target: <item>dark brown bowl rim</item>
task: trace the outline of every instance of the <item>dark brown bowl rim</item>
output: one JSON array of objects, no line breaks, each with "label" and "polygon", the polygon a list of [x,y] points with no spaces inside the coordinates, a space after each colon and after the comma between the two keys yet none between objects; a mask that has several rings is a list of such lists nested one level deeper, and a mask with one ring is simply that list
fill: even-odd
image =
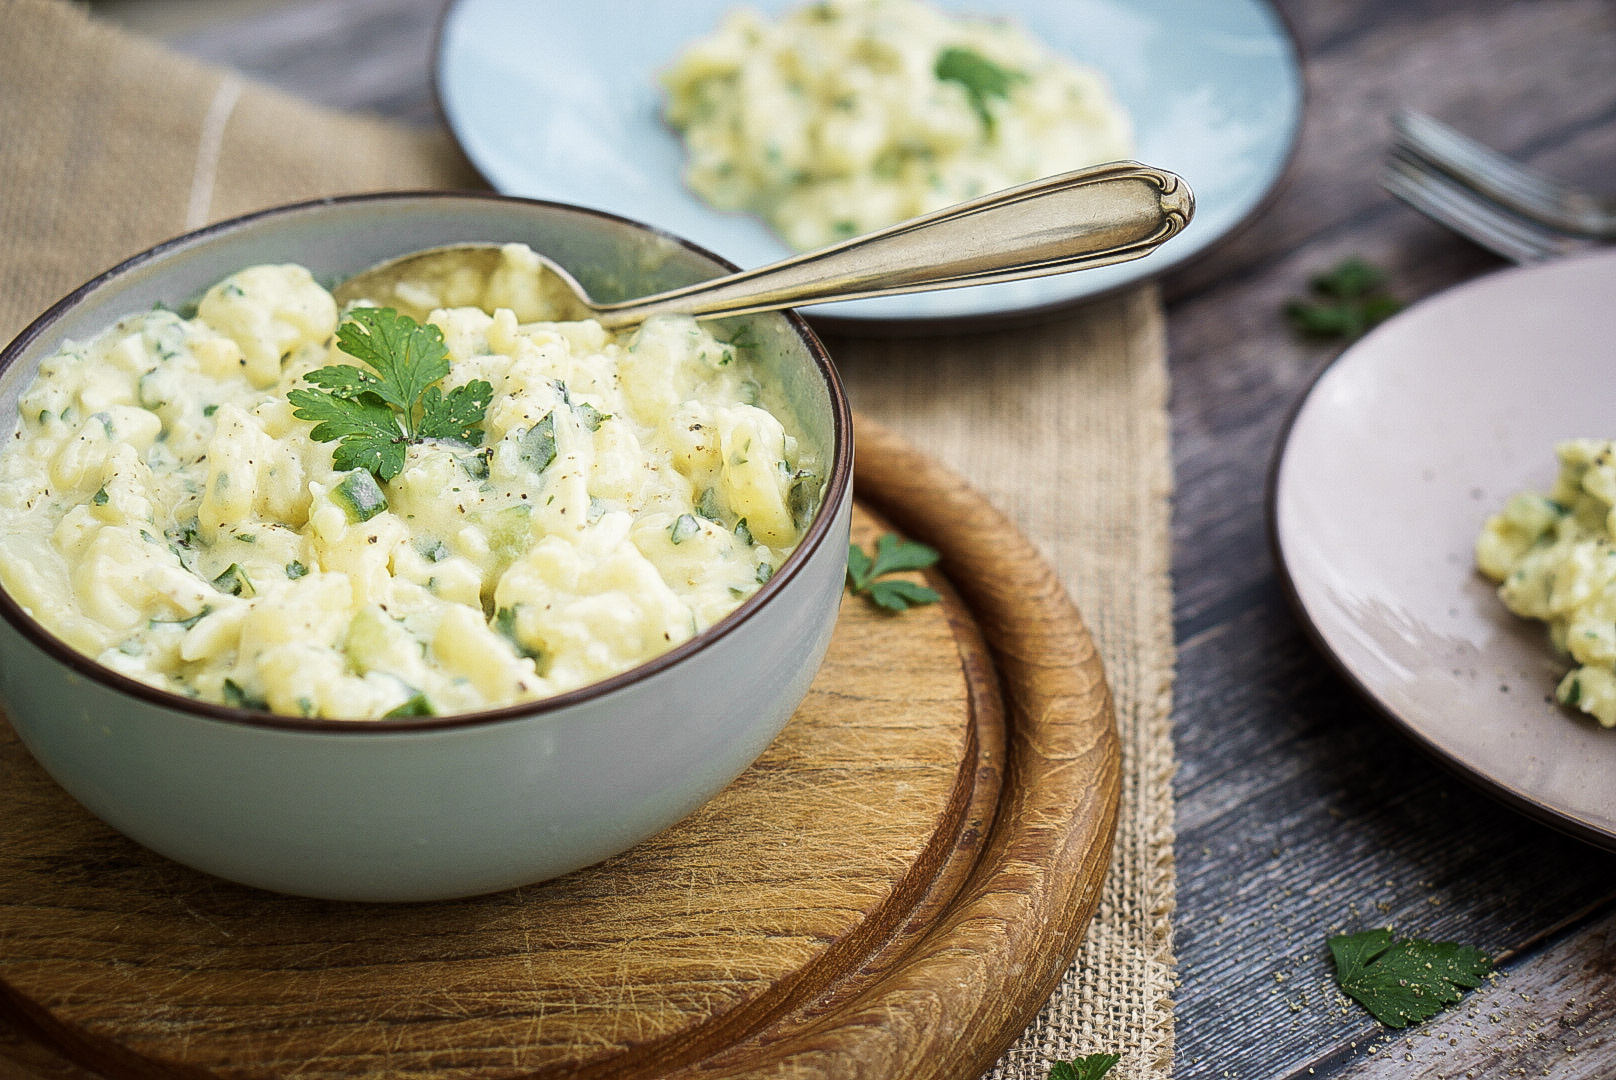
[{"label": "dark brown bowl rim", "polygon": [[[799,312],[781,312],[806,346],[831,398],[833,454],[822,504],[799,544],[771,579],[728,616],[669,651],[618,674],[554,696],[508,706],[439,716],[384,719],[325,719],[296,717],[202,701],[146,684],[104,666],[60,640],[30,616],[4,588],[0,588],[0,615],[37,648],[86,678],[150,704],[205,719],[273,730],[355,735],[478,727],[559,713],[649,679],[734,632],[785,589],[814,552],[828,542],[831,523],[850,488],[853,456],[851,414],[845,390],[826,349]],[[628,226],[675,244],[733,273],[741,268],[705,248],[641,221],[573,204],[480,191],[413,190],[333,196],[274,206],[215,223],[169,238],[121,262],[79,286],[30,323],[0,353],[0,374],[9,368],[29,346],[91,292],[170,251],[250,227],[259,222],[313,209],[350,205],[437,200],[477,201],[557,209]]]}]

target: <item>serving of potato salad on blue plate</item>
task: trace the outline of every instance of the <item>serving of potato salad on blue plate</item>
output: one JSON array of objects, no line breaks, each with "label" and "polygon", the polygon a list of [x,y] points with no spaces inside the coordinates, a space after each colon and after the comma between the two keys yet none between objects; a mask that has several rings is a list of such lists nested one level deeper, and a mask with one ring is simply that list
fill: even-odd
[{"label": "serving of potato salad on blue plate", "polygon": [[1010,20],[955,17],[919,0],[824,0],[791,10],[774,21],[744,6],[731,12],[714,32],[690,44],[664,76],[667,120],[682,133],[687,154],[684,178],[694,191],[719,208],[760,214],[794,249],[811,249],[1047,175],[1132,156],[1131,122],[1100,72],[1055,53]]},{"label": "serving of potato salad on blue plate", "polygon": [[105,666],[144,683],[203,700],[297,716],[337,719],[450,714],[542,698],[612,676],[670,649],[720,620],[762,587],[794,547],[818,500],[824,465],[808,459],[747,361],[745,346],[683,316],[659,317],[619,337],[592,321],[550,322],[528,305],[537,259],[525,246],[508,245],[479,305],[435,309],[424,324],[386,307],[343,310],[309,272],[295,265],[250,266],[211,287],[190,316],[160,309],[129,316],[91,341],[64,344],[21,397],[21,425],[0,456],[0,582],[48,631]]}]

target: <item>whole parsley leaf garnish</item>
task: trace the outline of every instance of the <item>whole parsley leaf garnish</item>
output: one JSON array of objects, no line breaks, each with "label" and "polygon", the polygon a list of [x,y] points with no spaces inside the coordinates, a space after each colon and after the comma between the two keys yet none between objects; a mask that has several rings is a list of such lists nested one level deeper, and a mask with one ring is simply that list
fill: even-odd
[{"label": "whole parsley leaf garnish", "polygon": [[408,445],[429,440],[447,440],[474,447],[482,443],[481,423],[493,394],[490,383],[478,379],[445,392],[436,384],[450,372],[447,348],[439,327],[414,321],[390,308],[356,308],[337,329],[338,348],[370,366],[371,371],[345,364],[328,366],[309,373],[304,380],[319,389],[294,388],[288,395],[296,417],[316,423],[310,434],[315,441],[337,442],[332,461],[338,470],[366,469],[382,482],[392,479],[402,470]]},{"label": "whole parsley leaf garnish", "polygon": [[1381,929],[1330,938],[1328,942],[1337,970],[1337,980],[1343,992],[1355,999],[1381,1022],[1395,1029],[1428,1019],[1446,1006],[1460,1000],[1465,992],[1480,985],[1492,969],[1491,959],[1477,949],[1459,944],[1411,939],[1394,941],[1391,930]]},{"label": "whole parsley leaf garnish", "polygon": [[991,98],[1007,99],[1012,85],[1025,77],[1022,73],[1007,69],[971,49],[956,46],[944,49],[939,55],[934,66],[934,75],[940,81],[955,81],[963,87],[974,109],[989,132],[993,130],[994,120],[988,105]]},{"label": "whole parsley leaf garnish", "polygon": [[877,580],[889,574],[923,569],[937,563],[939,555],[937,551],[921,543],[903,540],[890,532],[877,539],[874,559],[856,544],[850,544],[847,573],[849,584],[855,595],[863,595],[880,608],[894,612],[901,612],[915,605],[935,603],[940,600],[939,594],[930,588],[903,579]]},{"label": "whole parsley leaf garnish", "polygon": [[1058,1061],[1052,1064],[1049,1074],[1049,1080],[1099,1080],[1120,1061],[1120,1054],[1096,1053],[1068,1061]]},{"label": "whole parsley leaf garnish", "polygon": [[1287,320],[1296,331],[1306,337],[1354,341],[1371,328],[1402,309],[1403,303],[1386,291],[1387,273],[1358,257],[1350,257],[1337,264],[1332,270],[1315,276],[1309,281],[1310,296],[1288,301],[1283,310]]}]

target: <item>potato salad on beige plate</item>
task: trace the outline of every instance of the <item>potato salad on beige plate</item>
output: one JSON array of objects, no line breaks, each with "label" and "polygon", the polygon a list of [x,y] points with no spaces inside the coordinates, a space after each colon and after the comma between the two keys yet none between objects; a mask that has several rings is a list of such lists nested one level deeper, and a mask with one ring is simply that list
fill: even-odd
[{"label": "potato salad on beige plate", "polygon": [[591,321],[548,322],[536,303],[534,253],[511,244],[491,278],[420,323],[387,307],[340,310],[329,292],[299,265],[250,266],[209,288],[190,317],[162,309],[131,315],[92,340],[63,345],[21,397],[21,424],[0,455],[0,582],[37,621],[73,647],[126,676],[191,697],[297,716],[342,719],[455,713],[546,697],[619,673],[667,650],[725,617],[761,586],[791,551],[818,501],[824,464],[804,458],[787,414],[753,376],[743,346],[686,317],[660,317],[619,336]]},{"label": "potato salad on beige plate", "polygon": [[1574,438],[1555,447],[1560,471],[1550,492],[1519,492],[1485,522],[1475,546],[1478,569],[1498,584],[1498,597],[1512,613],[1546,622],[1551,645],[1573,665],[1556,687],[1556,700],[1596,718],[1604,727],[1616,727],[1616,527],[1616,442]]}]

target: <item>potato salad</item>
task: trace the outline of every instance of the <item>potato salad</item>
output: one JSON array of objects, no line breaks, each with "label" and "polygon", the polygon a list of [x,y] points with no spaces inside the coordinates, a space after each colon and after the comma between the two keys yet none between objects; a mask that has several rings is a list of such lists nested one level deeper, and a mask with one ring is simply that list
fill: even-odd
[{"label": "potato salad", "polygon": [[1556,446],[1560,474],[1549,493],[1517,493],[1501,511],[1487,520],[1475,545],[1478,569],[1499,583],[1498,596],[1512,613],[1546,622],[1553,647],[1575,664],[1559,683],[1555,695],[1561,703],[1592,715],[1605,727],[1616,727],[1616,527],[1616,442],[1577,438]]},{"label": "potato salad", "polygon": [[813,248],[1046,175],[1132,156],[1131,123],[1099,72],[1059,56],[1009,21],[951,17],[918,0],[825,0],[792,10],[773,23],[746,7],[730,13],[714,33],[692,44],[665,75],[667,121],[682,133],[687,153],[686,183],[717,208],[757,213],[797,250]]},{"label": "potato salad", "polygon": [[686,317],[659,317],[620,337],[592,321],[545,322],[499,300],[532,293],[533,252],[508,246],[480,304],[433,310],[426,324],[364,304],[345,312],[303,267],[254,265],[212,286],[189,317],[162,309],[129,316],[89,342],[69,343],[45,361],[20,403],[21,423],[0,455],[0,583],[47,630],[107,667],[154,686],[204,700],[306,717],[352,719],[454,713],[542,698],[621,672],[675,646],[726,616],[767,581],[796,544],[819,499],[822,465],[806,458],[754,375],[742,348]]}]

